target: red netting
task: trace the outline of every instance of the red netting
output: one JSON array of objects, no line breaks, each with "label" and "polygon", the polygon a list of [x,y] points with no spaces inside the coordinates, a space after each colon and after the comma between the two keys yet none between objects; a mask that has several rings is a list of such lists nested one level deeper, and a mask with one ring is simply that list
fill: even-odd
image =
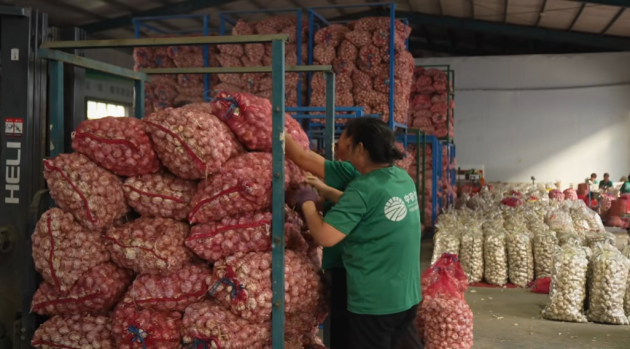
[{"label": "red netting", "polygon": [[190,261],[192,254],[184,245],[184,240],[189,232],[189,225],[185,223],[163,218],[148,218],[144,217],[118,227],[113,227],[109,229],[104,237],[108,243],[107,247],[111,254],[114,261],[120,266],[131,269],[139,273],[167,275],[180,269]]},{"label": "red netting", "polygon": [[181,348],[181,343],[180,330],[182,322],[182,315],[178,312],[161,312],[148,309],[137,309],[132,306],[126,306],[121,303],[116,308],[112,316],[112,334],[118,349],[172,349]]},{"label": "red netting", "polygon": [[121,176],[133,176],[154,173],[159,170],[160,163],[152,147],[151,141],[146,133],[144,124],[138,119],[131,117],[108,117],[100,119],[83,121],[73,134],[72,147],[75,151],[86,155],[100,166]]},{"label": "red netting", "polygon": [[[202,258],[212,263],[240,252],[261,252],[270,251],[272,247],[271,234],[271,226],[272,214],[270,210],[248,212],[241,215],[224,218],[220,221],[197,225],[192,227],[190,236],[185,241],[186,246]],[[305,246],[305,242],[301,234],[303,223],[298,214],[287,207],[285,211],[285,246],[290,249]]]},{"label": "red netting", "polygon": [[35,332],[31,344],[34,348],[49,349],[84,349],[89,348],[110,349],[114,348],[111,331],[111,322],[108,317],[102,316],[80,315],[75,315],[55,316],[42,324]]},{"label": "red netting", "polygon": [[111,258],[107,252],[98,232],[88,231],[76,222],[73,216],[57,208],[53,208],[44,213],[39,220],[32,236],[32,253],[36,270],[41,274],[45,281],[49,282],[59,292],[68,291],[83,274],[97,265],[106,262]]},{"label": "red netting", "polygon": [[[220,220],[224,217],[255,211],[267,208],[271,206],[272,162],[272,157],[270,153],[247,153],[230,160],[225,164],[220,173],[201,182],[191,202],[191,211],[189,217],[190,223],[204,223]],[[291,184],[299,183],[304,180],[302,173],[293,162],[286,160],[285,183],[287,187]]]},{"label": "red netting", "polygon": [[123,188],[127,202],[135,211],[146,217],[157,217],[170,218],[178,220],[186,220],[190,209],[190,202],[197,186],[197,182],[178,178],[167,172],[159,173],[127,178],[123,184]]},{"label": "red netting", "polygon": [[184,311],[186,307],[198,301],[205,296],[211,276],[211,270],[209,266],[204,263],[190,263],[174,273],[167,275],[157,275],[143,274],[138,276],[133,283],[126,294],[122,302],[126,304],[135,306],[139,308],[146,308],[161,311]]},{"label": "red netting", "polygon": [[41,283],[33,298],[31,311],[43,315],[58,315],[83,313],[100,314],[107,312],[118,302],[133,279],[133,273],[129,270],[121,268],[110,262],[107,262],[94,267],[81,276],[79,280],[66,292],[60,292],[53,284],[46,282]]},{"label": "red netting", "polygon": [[128,210],[124,197],[120,178],[100,167],[83,155],[78,153],[61,154],[55,158],[44,160],[44,177],[47,182],[52,197],[60,208],[73,214],[82,225],[93,230],[99,230],[111,225],[114,220],[123,216]]}]

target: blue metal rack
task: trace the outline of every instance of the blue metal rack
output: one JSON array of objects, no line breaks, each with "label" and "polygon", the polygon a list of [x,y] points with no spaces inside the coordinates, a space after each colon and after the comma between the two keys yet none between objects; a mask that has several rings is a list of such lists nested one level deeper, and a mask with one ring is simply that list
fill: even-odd
[{"label": "blue metal rack", "polygon": [[431,219],[430,225],[433,226],[437,220],[438,213],[441,206],[441,199],[438,195],[438,183],[442,177],[442,144],[436,136],[431,135],[419,134],[416,132],[407,135],[407,142],[413,144],[417,144],[417,152],[420,153],[420,145],[422,145],[422,153],[423,161],[422,172],[423,178],[422,183],[418,183],[419,189],[422,188],[421,193],[423,197],[422,202],[422,209],[424,215],[425,202],[424,195],[425,191],[424,182],[426,171],[426,165],[424,158],[426,153],[425,148],[427,144],[432,147],[432,159],[433,167],[431,179],[432,180],[431,189],[431,202],[432,204]]},{"label": "blue metal rack", "polygon": [[[164,35],[180,35],[201,34],[204,36],[209,36],[211,32],[217,32],[217,30],[209,28],[210,15],[204,14],[191,14],[189,15],[155,16],[151,17],[140,17],[132,18],[135,30],[135,38],[141,38],[142,35],[141,30],[143,28],[156,33]],[[170,20],[183,19],[191,19],[193,18],[202,18],[203,22],[202,28],[198,30],[170,31],[165,31],[147,23],[149,22]],[[209,74],[204,74],[204,99],[206,102],[210,101],[209,93],[211,89],[210,82],[210,78]],[[209,67],[210,54],[208,45],[203,46],[204,67]]]}]

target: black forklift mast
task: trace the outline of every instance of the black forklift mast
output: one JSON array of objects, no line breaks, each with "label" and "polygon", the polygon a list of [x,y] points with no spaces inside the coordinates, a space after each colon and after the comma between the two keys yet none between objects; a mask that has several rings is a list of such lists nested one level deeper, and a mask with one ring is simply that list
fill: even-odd
[{"label": "black forklift mast", "polygon": [[[30,342],[34,332],[42,319],[31,312],[31,301],[41,279],[35,271],[31,248],[31,235],[40,216],[49,206],[50,202],[43,177],[43,159],[49,154],[51,141],[50,123],[48,119],[48,70],[46,60],[38,58],[38,50],[41,43],[48,40],[85,40],[86,34],[79,29],[61,30],[49,28],[46,14],[30,8],[0,6],[0,124],[2,128],[0,135],[0,349],[22,349],[31,348]],[[83,94],[84,72],[80,69],[66,69],[64,124],[73,129],[85,116],[85,101]],[[70,139],[64,139],[64,148],[69,149]]]}]

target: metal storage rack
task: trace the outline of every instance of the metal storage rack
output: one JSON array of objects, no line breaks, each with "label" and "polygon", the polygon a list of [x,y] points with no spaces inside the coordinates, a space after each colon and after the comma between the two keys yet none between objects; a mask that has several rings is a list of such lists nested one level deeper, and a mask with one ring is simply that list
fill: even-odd
[{"label": "metal storage rack", "polygon": [[[0,209],[4,213],[0,218],[1,229],[14,234],[18,254],[14,254],[7,273],[2,272],[4,277],[12,277],[13,281],[23,279],[21,299],[9,309],[2,308],[1,319],[4,324],[13,324],[14,336],[23,348],[29,346],[39,318],[30,313],[30,303],[38,282],[31,255],[30,236],[42,212],[47,209],[45,200],[39,200],[46,192],[42,176],[42,159],[63,152],[64,132],[64,101],[63,97],[64,63],[78,67],[92,69],[135,80],[135,116],[141,118],[144,114],[144,83],[150,80],[149,74],[271,73],[273,80],[272,108],[273,112],[272,135],[273,140],[272,227],[272,282],[273,286],[272,339],[274,349],[284,349],[284,180],[285,162],[283,138],[284,128],[284,72],[324,72],[326,80],[326,121],[334,125],[334,74],[331,66],[302,66],[286,67],[284,63],[284,48],[289,35],[272,35],[164,38],[74,41],[46,41],[47,24],[46,15],[33,10],[0,7],[0,16],[3,45],[22,50],[22,59],[12,61],[4,67],[13,73],[3,79],[2,97],[13,99],[16,103],[2,105],[2,114],[23,116],[24,137],[13,139],[4,133],[0,136],[3,145],[8,144],[9,151],[0,154],[2,172],[18,173],[18,187],[12,191],[3,192]],[[141,73],[62,52],[57,49],[85,49],[98,48],[260,43],[271,42],[273,50],[272,66],[268,67],[147,69]],[[334,128],[326,129],[326,156],[332,160]],[[48,59],[48,70],[50,74],[49,98],[46,104],[46,65],[44,59]],[[0,51],[4,62],[9,58],[9,50]],[[50,117],[46,117],[46,106],[50,107]],[[5,85],[12,80],[13,89]],[[14,35],[17,27],[22,35]],[[19,173],[26,179],[21,181]],[[20,156],[21,149],[27,150]],[[50,142],[50,150],[46,149]]]},{"label": "metal storage rack", "polygon": [[455,72],[450,65],[418,65],[417,63],[416,67],[420,67],[428,69],[433,69],[431,68],[442,70],[447,76],[447,118],[446,122],[447,128],[447,132],[446,136],[439,139],[451,144],[455,140],[450,137],[450,122],[452,117],[454,119],[455,112],[455,108],[450,108],[451,102],[455,100],[455,94],[454,90],[455,84]]},{"label": "metal storage rack", "polygon": [[[217,30],[209,28],[210,15],[204,14],[192,14],[190,15],[155,16],[151,17],[140,17],[132,18],[132,22],[134,25],[135,38],[141,38],[142,34],[141,30],[143,29],[162,35],[183,35],[200,34],[204,36],[209,36],[211,32],[217,32]],[[160,29],[147,22],[176,20],[181,19],[192,19],[194,18],[201,18],[203,23],[200,30],[168,31]],[[209,93],[211,88],[210,81],[210,77],[208,74],[204,74],[204,99],[207,103],[210,99]],[[204,45],[203,49],[204,63],[204,67],[209,67],[210,52],[208,46]]]},{"label": "metal storage rack", "polygon": [[[410,129],[407,138],[408,143],[417,144],[416,164],[417,178],[416,178],[418,189],[422,190],[421,194],[422,198],[422,215],[424,215],[425,208],[426,192],[425,181],[427,168],[426,167],[426,148],[428,144],[432,149],[432,158],[433,167],[431,179],[431,202],[432,206],[431,217],[431,221],[429,222],[424,222],[425,226],[429,223],[431,227],[435,224],[441,203],[441,198],[438,197],[438,183],[442,177],[442,169],[441,165],[442,159],[442,144],[434,135],[427,135],[419,130],[415,129]],[[421,172],[423,180],[418,183]],[[420,163],[423,166],[420,168]]]}]

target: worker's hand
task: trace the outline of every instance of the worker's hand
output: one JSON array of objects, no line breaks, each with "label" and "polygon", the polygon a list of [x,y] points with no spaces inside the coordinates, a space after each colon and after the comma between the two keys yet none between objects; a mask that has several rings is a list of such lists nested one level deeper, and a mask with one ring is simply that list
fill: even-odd
[{"label": "worker's hand", "polygon": [[310,175],[309,174],[306,178],[306,182],[311,186],[317,190],[320,194],[323,194],[329,186],[328,186],[318,178],[314,176]]},{"label": "worker's hand", "polygon": [[292,192],[293,199],[295,203],[296,210],[300,212],[302,211],[302,208],[305,203],[310,202],[316,203],[319,199],[319,197],[315,191],[309,186],[304,186]]}]

